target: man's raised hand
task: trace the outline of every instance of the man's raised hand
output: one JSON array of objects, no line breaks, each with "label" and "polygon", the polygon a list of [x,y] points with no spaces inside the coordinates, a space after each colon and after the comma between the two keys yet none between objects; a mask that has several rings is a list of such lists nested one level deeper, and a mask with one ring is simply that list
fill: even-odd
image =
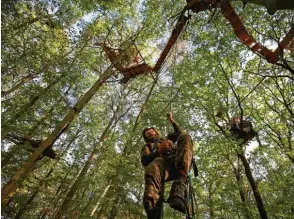
[{"label": "man's raised hand", "polygon": [[173,123],[174,121],[172,116],[172,112],[168,112],[167,115],[167,117],[170,123]]}]

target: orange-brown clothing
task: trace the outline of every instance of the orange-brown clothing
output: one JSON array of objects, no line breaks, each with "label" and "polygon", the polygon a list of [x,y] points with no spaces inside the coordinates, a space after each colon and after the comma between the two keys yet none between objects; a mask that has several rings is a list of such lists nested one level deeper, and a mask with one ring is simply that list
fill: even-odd
[{"label": "orange-brown clothing", "polygon": [[[183,133],[182,129],[181,129],[177,123],[173,123],[174,132],[170,134],[165,138],[160,138],[160,140],[156,142],[149,142],[144,145],[141,151],[141,162],[144,167],[145,167],[152,161],[157,157],[161,157],[174,156],[175,154],[175,144],[174,144],[181,133]],[[166,146],[166,150],[161,153],[159,151],[160,145],[162,145],[163,144],[167,145]]]}]

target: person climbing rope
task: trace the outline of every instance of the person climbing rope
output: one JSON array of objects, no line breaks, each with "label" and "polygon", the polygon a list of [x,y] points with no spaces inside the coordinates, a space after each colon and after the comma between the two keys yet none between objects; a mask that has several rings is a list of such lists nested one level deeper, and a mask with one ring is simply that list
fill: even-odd
[{"label": "person climbing rope", "polygon": [[161,216],[163,199],[164,187],[165,182],[174,180],[167,201],[170,207],[183,213],[186,213],[187,207],[186,199],[187,195],[186,183],[192,160],[193,147],[191,138],[189,134],[185,133],[173,119],[171,112],[167,114],[168,120],[172,125],[174,129],[174,132],[169,134],[166,138],[163,138],[158,130],[153,127],[144,129],[142,133],[144,139],[146,143],[143,147],[141,153],[141,162],[145,169],[145,189],[143,199],[143,203],[148,219],[159,219]]},{"label": "person climbing rope", "polygon": [[232,117],[229,123],[230,127],[229,132],[237,139],[243,139],[242,144],[245,144],[252,139],[257,136],[257,132],[253,129],[252,123],[250,121],[244,120],[241,123],[241,119],[238,117]]}]

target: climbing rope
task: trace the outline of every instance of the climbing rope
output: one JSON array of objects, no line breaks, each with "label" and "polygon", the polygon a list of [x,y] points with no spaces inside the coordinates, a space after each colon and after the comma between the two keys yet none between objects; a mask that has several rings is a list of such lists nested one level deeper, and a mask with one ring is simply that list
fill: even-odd
[{"label": "climbing rope", "polygon": [[194,191],[192,184],[192,179],[191,181],[192,176],[191,175],[191,170],[188,175],[187,186],[187,192],[188,190],[187,199],[187,210],[186,219],[194,219],[195,217],[194,202],[194,200],[196,204],[196,199]]},{"label": "climbing rope", "polygon": [[[194,206],[196,202],[196,199],[194,189],[192,185],[192,177],[191,170],[188,175],[187,184],[186,183],[187,189],[187,195],[186,199],[181,200],[185,203],[185,207],[186,211],[185,219],[195,219],[195,211]],[[162,193],[160,201],[160,205],[161,209],[160,218],[162,219],[164,218],[163,203],[167,203],[167,202],[164,198],[164,184],[166,183],[161,183],[163,184],[161,190],[162,188]]]},{"label": "climbing rope", "polygon": [[[187,197],[184,199],[181,200],[185,203],[185,205],[186,212],[185,219],[195,219],[195,211],[194,206],[196,203],[196,198],[194,189],[192,185],[192,171],[190,170],[188,174],[187,183],[186,181]],[[161,206],[160,218],[162,219],[164,218],[163,203],[167,203],[167,202],[164,197],[164,187],[165,183],[162,183],[161,189],[160,208]],[[198,175],[198,171],[194,158],[192,159],[192,163],[194,175],[196,178]]]},{"label": "climbing rope", "polygon": [[153,67],[154,72],[158,72],[161,67],[162,64],[166,58],[167,55],[176,41],[178,37],[182,31],[185,25],[188,20],[188,17],[184,16],[186,15],[181,15],[178,20],[166,45],[159,57],[156,64],[155,63],[154,69]]}]

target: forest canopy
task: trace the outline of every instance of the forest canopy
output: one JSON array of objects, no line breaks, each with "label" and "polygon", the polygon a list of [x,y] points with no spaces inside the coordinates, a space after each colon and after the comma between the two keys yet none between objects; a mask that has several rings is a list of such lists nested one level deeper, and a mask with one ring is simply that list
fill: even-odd
[{"label": "forest canopy", "polygon": [[[144,188],[144,169],[140,161],[140,154],[144,141],[141,131],[147,127],[155,127],[166,136],[172,129],[166,118],[166,113],[172,110],[175,120],[192,136],[194,157],[200,174],[190,179],[195,193],[195,218],[240,218],[244,219],[267,218],[292,219],[294,214],[294,97],[294,6],[291,0],[267,0],[219,1],[215,0],[171,1],[143,0],[139,1],[105,0],[95,1],[57,0],[2,0],[1,5],[1,183],[2,187],[1,214],[3,218],[100,218],[147,218],[142,203]],[[231,119],[237,117],[249,122],[258,134],[246,142],[231,135],[229,127]],[[182,214],[164,204],[164,218],[184,218]],[[222,4],[230,2],[235,14],[228,14]],[[169,191],[166,186],[166,198]]]}]

